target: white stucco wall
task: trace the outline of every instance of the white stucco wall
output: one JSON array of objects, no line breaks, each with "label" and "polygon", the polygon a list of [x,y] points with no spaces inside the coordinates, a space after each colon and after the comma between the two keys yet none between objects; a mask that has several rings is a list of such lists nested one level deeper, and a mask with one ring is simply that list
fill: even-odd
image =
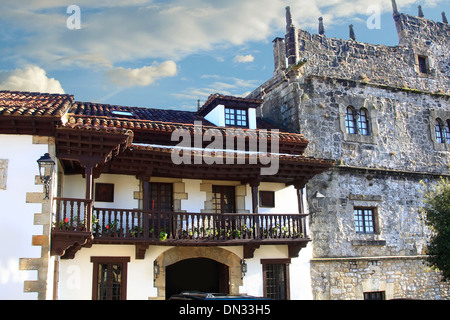
[{"label": "white stucco wall", "polygon": [[[284,259],[288,258],[288,247],[283,245],[279,246],[273,245],[265,245],[256,250],[253,258],[246,260],[248,271],[243,280],[243,285],[240,289],[240,292],[256,296],[263,296],[263,279],[261,259]],[[310,269],[311,249],[309,245],[301,250],[298,258],[291,258],[291,263],[289,266],[290,292],[290,300],[312,300],[312,293],[310,281]]]},{"label": "white stucco wall", "polygon": [[[146,300],[157,297],[157,290],[154,286],[153,264],[155,259],[162,253],[173,248],[166,246],[153,246],[148,249],[144,260],[135,260],[135,247],[131,245],[94,245],[88,249],[81,249],[76,255],[74,260],[60,260],[59,295],[59,300],[92,300],[92,294],[93,264],[90,257],[129,257],[130,261],[127,265],[127,300]],[[248,271],[243,280],[243,284],[239,289],[240,293],[263,297],[263,279],[261,259],[288,259],[288,246],[265,245],[255,251],[254,258],[246,260]],[[290,282],[290,300],[312,300],[309,263],[311,252],[310,246],[301,250],[298,258],[292,258],[289,266]],[[223,249],[228,250],[242,257],[242,247],[220,247]]]},{"label": "white stucco wall", "polygon": [[35,184],[35,176],[39,175],[38,166],[36,160],[49,151],[47,144],[33,144],[32,136],[6,135],[0,135],[0,159],[8,159],[6,190],[0,188],[0,241],[1,245],[0,254],[0,299],[37,299],[37,293],[24,293],[24,280],[37,280],[37,271],[19,271],[19,258],[39,258],[41,254],[41,247],[32,245],[32,235],[42,234],[42,226],[34,226],[34,214],[42,211],[41,204],[26,203],[26,192],[43,192],[43,187]]},{"label": "white stucco wall", "polygon": [[223,105],[218,105],[208,113],[205,117],[205,119],[214,124],[217,126],[225,127],[225,106]]},{"label": "white stucco wall", "polygon": [[[110,183],[114,184],[114,202],[103,202],[95,201],[94,206],[101,208],[134,209],[139,208],[139,201],[134,198],[134,192],[139,190],[139,181],[135,176],[108,174],[102,174],[99,178],[94,180],[94,185],[97,183]],[[70,198],[85,198],[86,182],[82,175],[65,175],[63,178],[63,187],[62,196]],[[95,193],[95,186],[94,191]]]},{"label": "white stucco wall", "polygon": [[[157,290],[154,286],[153,277],[153,262],[161,253],[172,248],[167,246],[152,246],[148,249],[144,260],[135,260],[135,245],[94,245],[90,248],[83,248],[77,252],[74,260],[61,260],[60,265],[59,292],[59,299],[92,299],[92,291],[93,265],[90,261],[91,256],[108,256],[131,257],[128,266],[128,279],[127,298],[137,300],[153,298],[157,296]],[[243,293],[259,296],[263,295],[263,280],[261,259],[288,259],[288,249],[286,245],[264,245],[255,251],[254,258],[246,260],[248,267],[248,271],[239,290]],[[298,258],[292,258],[289,266],[290,276],[290,293],[291,299],[312,299],[309,264],[311,256],[311,249],[309,245],[301,250]],[[106,175],[106,173],[94,182],[115,183],[115,203],[95,203],[96,207],[127,208],[138,208],[138,201],[133,198],[133,192],[139,190],[139,181],[133,176]],[[275,183],[261,183],[259,190],[275,191],[275,208],[260,208],[260,213],[298,213],[297,197],[295,187],[287,187],[283,184]],[[181,209],[189,212],[200,212],[204,207],[207,192],[200,191],[202,180],[183,179],[185,191],[189,196],[181,201]],[[84,197],[85,180],[79,175],[77,176],[64,176],[64,197]],[[245,205],[247,210],[252,211],[251,189],[247,185],[246,190]],[[242,258],[243,252],[241,245],[236,247],[221,247],[231,251]]]}]

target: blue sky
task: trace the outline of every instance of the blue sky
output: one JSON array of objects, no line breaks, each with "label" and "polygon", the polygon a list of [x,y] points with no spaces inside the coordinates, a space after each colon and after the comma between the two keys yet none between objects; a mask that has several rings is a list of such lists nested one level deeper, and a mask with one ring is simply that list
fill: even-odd
[{"label": "blue sky", "polygon": [[[273,75],[272,39],[285,36],[285,7],[290,5],[294,25],[317,34],[318,17],[323,15],[327,37],[348,39],[348,25],[353,23],[358,41],[396,46],[398,40],[392,17],[391,0],[243,0],[170,0],[166,1],[148,0],[20,0],[2,0],[0,4],[0,89],[74,94],[75,100],[144,107],[195,110],[198,98],[203,103],[210,94],[219,93],[241,96],[253,90]],[[417,6],[421,4],[426,18],[442,22],[441,12],[445,11],[450,19],[450,4],[448,0],[396,0],[400,12],[417,15]],[[369,29],[366,22],[376,11],[380,12],[380,29]],[[70,5],[76,5],[75,11],[71,10]]]}]

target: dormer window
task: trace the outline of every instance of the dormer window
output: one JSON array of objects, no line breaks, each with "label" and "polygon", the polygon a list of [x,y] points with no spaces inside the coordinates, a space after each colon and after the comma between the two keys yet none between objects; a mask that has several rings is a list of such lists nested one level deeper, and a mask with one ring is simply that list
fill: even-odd
[{"label": "dormer window", "polygon": [[221,95],[219,94],[212,94],[202,107],[197,111],[199,115],[203,117],[208,121],[217,126],[224,127],[232,127],[253,129],[257,129],[256,110],[262,105],[262,100]]},{"label": "dormer window", "polygon": [[248,119],[247,110],[245,109],[241,109],[225,108],[225,125],[227,126],[231,126],[248,127]]}]

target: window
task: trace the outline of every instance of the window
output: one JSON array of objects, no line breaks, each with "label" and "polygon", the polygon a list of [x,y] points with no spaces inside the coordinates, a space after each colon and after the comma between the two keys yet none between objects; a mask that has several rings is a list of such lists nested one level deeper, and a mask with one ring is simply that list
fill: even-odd
[{"label": "window", "polygon": [[385,300],[385,292],[383,291],[380,291],[376,292],[364,292],[364,300]]},{"label": "window", "polygon": [[360,134],[365,135],[369,135],[369,124],[367,110],[365,109],[360,109],[359,113],[358,122],[358,129]]},{"label": "window", "polygon": [[275,192],[273,191],[261,191],[259,192],[260,200],[260,206],[265,207],[275,207]]},{"label": "window", "polygon": [[243,109],[239,109],[225,108],[225,125],[230,126],[248,127],[248,123],[247,110]]},{"label": "window", "polygon": [[444,143],[444,130],[442,121],[440,119],[436,119],[435,127],[436,141],[439,143]]},{"label": "window", "polygon": [[123,111],[117,110],[113,110],[112,109],[111,114],[117,116],[129,117],[133,117],[135,115],[130,111]]},{"label": "window", "polygon": [[418,56],[418,58],[419,72],[423,74],[427,74],[428,72],[428,66],[427,57],[425,56]]},{"label": "window", "polygon": [[373,208],[355,208],[354,210],[355,222],[355,228],[357,233],[366,234],[375,233],[375,209]]},{"label": "window", "polygon": [[290,298],[289,293],[289,269],[290,259],[262,259],[261,262],[263,269],[263,286],[264,296],[271,299],[280,300],[287,300]]},{"label": "window", "polygon": [[447,145],[448,143],[450,146],[450,120],[447,120],[446,123],[445,132]]},{"label": "window", "polygon": [[212,191],[213,193],[213,209],[214,213],[235,213],[235,186],[225,186],[213,185]]},{"label": "window", "polygon": [[130,257],[91,257],[91,262],[94,262],[93,273],[93,285],[92,300],[126,300],[127,267],[127,263],[130,261]]},{"label": "window", "polygon": [[173,185],[169,183],[149,183],[149,202],[148,206],[149,210],[153,211],[172,212],[173,210]]},{"label": "window", "polygon": [[102,183],[96,183],[95,186],[95,201],[104,202],[114,202],[114,184]]},{"label": "window", "polygon": [[352,134],[356,134],[356,129],[354,112],[353,108],[349,107],[348,107],[346,111],[346,123],[347,133]]}]

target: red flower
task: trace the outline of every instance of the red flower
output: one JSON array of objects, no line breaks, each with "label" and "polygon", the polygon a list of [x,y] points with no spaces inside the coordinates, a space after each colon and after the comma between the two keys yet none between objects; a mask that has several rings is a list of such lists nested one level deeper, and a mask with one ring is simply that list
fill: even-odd
[{"label": "red flower", "polygon": [[106,225],[106,229],[109,229],[109,225]]},{"label": "red flower", "polygon": [[65,218],[64,222],[67,223],[69,222],[69,218]]}]

